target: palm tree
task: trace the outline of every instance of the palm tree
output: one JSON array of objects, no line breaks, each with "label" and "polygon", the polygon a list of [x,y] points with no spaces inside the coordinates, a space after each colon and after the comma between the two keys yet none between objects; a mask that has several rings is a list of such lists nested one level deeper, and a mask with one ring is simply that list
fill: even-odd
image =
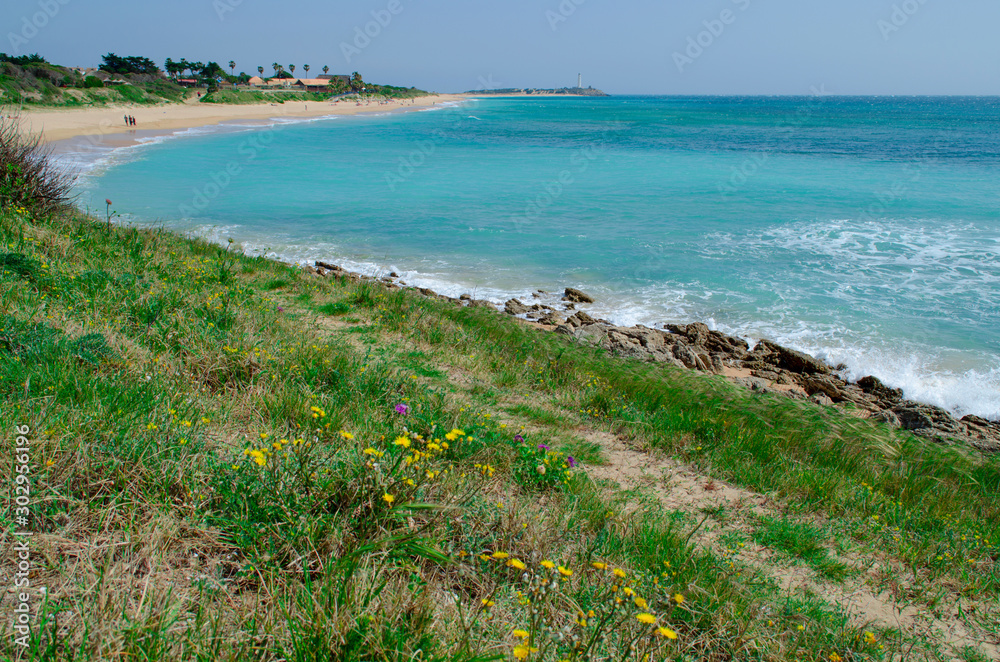
[{"label": "palm tree", "polygon": [[278,75],[280,71],[281,65],[275,62],[276,63],[272,63],[273,70],[275,71],[275,76],[279,76]]},{"label": "palm tree", "polygon": [[324,67],[322,68],[324,75],[327,75],[329,71],[329,66],[324,65]]},{"label": "palm tree", "polygon": [[231,60],[230,60],[228,64],[231,69],[231,74],[235,76],[234,71],[236,65],[235,61]]},{"label": "palm tree", "polygon": [[289,66],[289,70],[290,72],[293,76],[294,77],[295,66],[294,64],[290,64]]},{"label": "palm tree", "polygon": [[310,69],[311,68],[309,64],[306,64],[302,66],[306,74],[306,77],[308,77],[308,73]]},{"label": "palm tree", "polygon": [[261,78],[263,77],[264,67],[259,65],[257,69]]}]

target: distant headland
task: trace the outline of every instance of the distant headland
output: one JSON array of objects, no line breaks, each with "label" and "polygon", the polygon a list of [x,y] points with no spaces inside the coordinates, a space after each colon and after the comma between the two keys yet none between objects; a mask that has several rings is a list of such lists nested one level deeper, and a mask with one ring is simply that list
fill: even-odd
[{"label": "distant headland", "polygon": [[580,87],[572,87],[568,88],[547,89],[527,88],[511,88],[488,90],[475,90],[465,93],[470,95],[513,96],[557,96],[555,95],[577,96],[607,97],[609,95],[602,91],[591,87],[584,88]]}]

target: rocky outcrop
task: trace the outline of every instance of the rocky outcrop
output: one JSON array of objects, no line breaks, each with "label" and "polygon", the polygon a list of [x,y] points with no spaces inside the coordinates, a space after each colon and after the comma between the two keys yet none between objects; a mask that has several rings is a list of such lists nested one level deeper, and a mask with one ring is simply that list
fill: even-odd
[{"label": "rocky outcrop", "polygon": [[520,315],[529,312],[530,308],[515,298],[512,298],[505,303],[505,312],[510,315]]},{"label": "rocky outcrop", "polygon": [[566,287],[562,300],[565,301],[575,303],[594,303],[595,299],[589,295],[577,289]]},{"label": "rocky outcrop", "polygon": [[819,360],[804,353],[783,347],[767,340],[760,340],[744,362],[744,366],[751,369],[758,368],[784,370],[792,373],[815,374],[827,374],[831,372],[831,367]]},{"label": "rocky outcrop", "polygon": [[[593,297],[572,288],[566,288],[563,313],[573,312],[567,318],[550,306],[538,303],[528,305],[515,298],[506,301],[502,309],[509,315],[528,317],[526,323],[536,322],[579,341],[599,346],[614,354],[724,376],[753,392],[809,400],[821,405],[845,407],[849,411],[911,432],[939,443],[968,445],[986,452],[1000,452],[1000,422],[969,416],[957,419],[941,407],[905,400],[901,390],[889,387],[873,376],[866,376],[853,383],[846,381],[839,370],[814,357],[767,340],[760,340],[752,349],[745,340],[710,329],[706,324],[666,324],[660,329],[642,326],[618,327],[576,308],[576,304],[593,303]],[[307,268],[312,274],[378,282],[386,288],[397,288],[400,284],[362,277],[330,264],[317,261],[315,269]],[[423,289],[417,290],[426,296],[449,300],[458,305],[496,309],[496,304],[464,294],[457,300]]]}]

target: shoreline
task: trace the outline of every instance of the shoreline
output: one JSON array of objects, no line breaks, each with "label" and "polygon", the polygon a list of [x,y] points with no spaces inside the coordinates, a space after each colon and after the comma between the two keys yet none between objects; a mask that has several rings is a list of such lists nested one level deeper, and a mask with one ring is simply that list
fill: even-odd
[{"label": "shoreline", "polygon": [[[24,109],[21,114],[22,128],[27,133],[40,133],[45,144],[77,138],[88,138],[113,146],[125,146],[137,143],[139,132],[165,132],[216,125],[227,122],[265,122],[274,118],[319,118],[331,116],[349,116],[425,109],[444,103],[462,101],[473,97],[460,94],[440,94],[405,100],[394,100],[381,104],[357,104],[353,101],[319,102],[288,101],[284,103],[243,105],[187,103],[150,106],[113,106],[98,108],[66,109]],[[127,114],[136,118],[136,126],[125,126],[123,117]]]},{"label": "shoreline", "polygon": [[[968,446],[984,453],[1000,453],[1000,420],[988,420],[971,414],[958,418],[941,407],[903,398],[902,390],[889,387],[872,375],[850,382],[842,376],[844,366],[833,366],[820,359],[762,338],[752,347],[745,340],[712,330],[702,322],[683,324],[664,323],[658,329],[642,326],[619,327],[608,321],[591,317],[583,308],[596,301],[584,292],[567,287],[563,295],[561,309],[541,303],[510,299],[501,306],[465,293],[458,298],[440,294],[428,288],[409,286],[395,274],[380,278],[349,271],[335,264],[316,260],[315,266],[305,266],[306,271],[320,278],[344,278],[357,282],[368,282],[391,289],[406,289],[423,296],[449,302],[458,306],[487,308],[513,317],[529,327],[569,336],[579,342],[595,345],[616,356],[657,363],[667,363],[682,369],[721,377],[752,392],[810,401],[818,405],[837,408],[864,419],[872,419],[942,444]],[[546,292],[539,291],[532,296],[537,299]]]},{"label": "shoreline", "polygon": [[[224,106],[213,104],[204,110],[216,110],[221,109],[231,111],[228,117],[216,118],[214,122],[185,123],[184,127],[191,128],[215,126],[231,121],[234,123],[234,128],[238,130],[243,127],[250,128],[267,123],[269,119],[278,119],[283,117],[303,119],[358,115],[363,114],[375,114],[386,115],[392,113],[431,108],[439,103],[501,96],[497,95],[436,95],[417,99],[415,104],[394,103],[386,105],[373,105],[337,104],[339,112],[331,112],[333,104],[320,104],[320,109],[312,109],[306,112],[303,107],[312,105],[304,102],[290,102],[285,104],[291,112],[276,114],[272,110],[282,110],[281,106],[266,104],[240,106]],[[171,130],[163,128],[129,128],[122,125],[101,138],[100,147],[112,150],[133,145],[142,144],[158,135],[163,136],[185,135],[178,130]],[[816,394],[793,384],[784,383],[776,380],[767,375],[763,377],[741,367],[730,369],[728,376],[746,380],[764,380],[752,382],[758,389],[778,391],[810,397]],[[457,296],[461,290],[452,288],[439,282],[421,282],[418,277],[417,282],[426,287],[438,289],[444,288],[449,294]],[[497,307],[496,302],[501,302],[509,296],[522,296],[517,293],[509,291],[505,293],[485,295],[494,300],[493,307],[505,308],[502,302]],[[367,278],[375,279],[382,274],[375,275],[363,265],[347,264],[346,266],[359,275],[367,273]],[[605,320],[595,320],[606,330],[613,330],[621,335],[623,329],[633,329],[646,327],[619,327]],[[630,324],[637,321],[659,327],[664,326],[657,319],[636,319],[617,320],[621,323]],[[49,115],[66,114],[77,116],[88,111],[72,110],[70,111],[39,111],[38,115]],[[952,409],[954,415],[942,408],[934,408],[957,420],[964,412],[960,409]],[[843,401],[839,387],[830,388],[833,402]],[[248,110],[254,111],[259,117],[253,118],[244,117],[242,123],[238,116],[247,114]],[[87,109],[98,110],[102,113],[120,112],[123,108]],[[93,145],[93,141],[86,140],[87,134],[77,134],[80,143],[89,142]],[[615,314],[602,309],[600,314],[616,319]],[[324,251],[313,252],[312,258],[325,257]],[[619,347],[608,347],[613,350],[630,350],[628,346],[623,345]],[[983,416],[989,416],[995,420],[993,413],[976,411]],[[897,380],[893,381],[888,374],[889,381],[899,386],[906,386]],[[854,372],[852,377],[859,377],[868,373]],[[288,257],[277,256],[278,260],[287,261]],[[815,351],[815,348],[801,347],[807,351]],[[70,138],[59,141],[65,143],[74,140]],[[755,342],[748,336],[744,336],[750,343]],[[195,109],[203,110],[203,106],[195,105]],[[221,126],[219,130],[227,130],[229,126]],[[523,98],[529,95],[509,95]],[[303,106],[301,113],[297,110],[297,106]],[[150,107],[149,110],[154,110],[161,107]],[[304,260],[296,260],[299,264],[303,264]],[[734,329],[727,329],[728,333],[733,333]],[[359,265],[365,270],[358,272]],[[923,402],[935,402],[935,400],[926,400]],[[536,305],[541,302],[528,302]],[[697,316],[688,319],[699,319]],[[596,329],[591,331],[596,334]],[[549,284],[555,286],[554,282]]]}]

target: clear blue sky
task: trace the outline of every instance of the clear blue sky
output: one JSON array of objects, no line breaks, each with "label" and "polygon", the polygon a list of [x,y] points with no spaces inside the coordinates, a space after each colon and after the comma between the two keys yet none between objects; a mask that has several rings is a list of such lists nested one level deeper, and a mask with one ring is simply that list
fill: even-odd
[{"label": "clear blue sky", "polygon": [[[284,64],[312,64],[312,76],[325,64],[338,74],[360,71],[367,80],[444,92],[476,89],[484,79],[501,86],[534,87],[572,86],[581,72],[585,83],[615,94],[809,94],[813,87],[834,94],[1000,94],[1000,3],[995,0],[645,0],[337,0],[303,0],[293,3],[264,0],[174,0],[166,3],[129,0],[4,0],[1,51],[19,54],[39,52],[55,64],[96,65],[103,53],[149,56],[161,66],[165,58],[237,63],[237,71],[256,73],[257,65]],[[355,46],[356,30],[373,21],[372,11],[381,12],[385,26],[368,25],[375,36],[347,60],[342,44]]]}]

